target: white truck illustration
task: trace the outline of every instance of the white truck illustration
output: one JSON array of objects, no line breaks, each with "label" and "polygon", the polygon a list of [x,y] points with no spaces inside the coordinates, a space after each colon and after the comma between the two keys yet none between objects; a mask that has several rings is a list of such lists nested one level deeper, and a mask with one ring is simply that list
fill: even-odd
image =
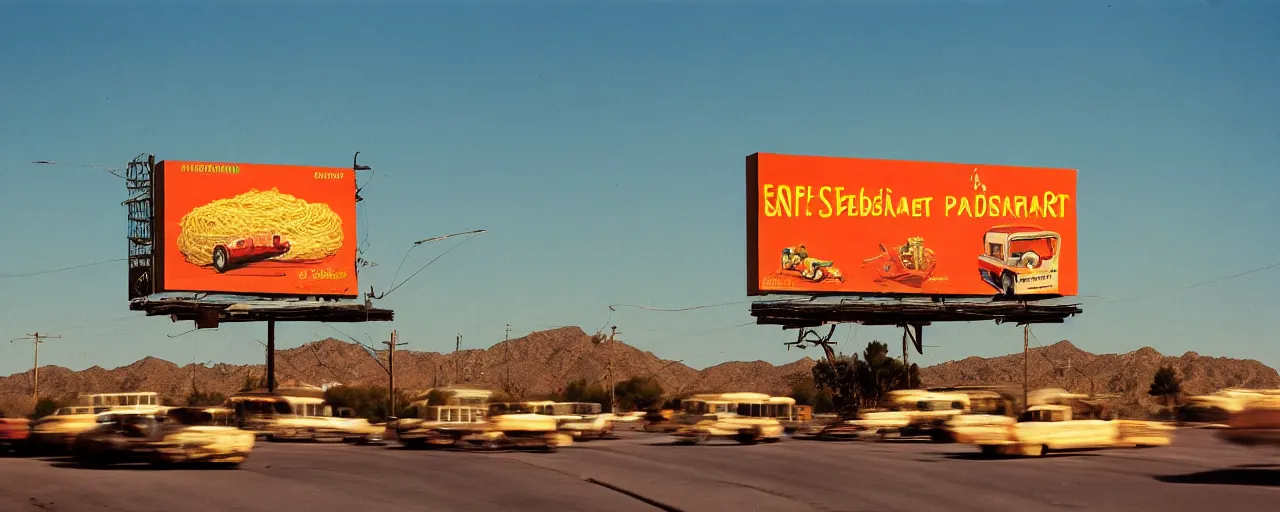
[{"label": "white truck illustration", "polygon": [[984,251],[978,258],[978,270],[982,279],[1004,296],[1029,295],[1036,294],[1054,295],[1058,293],[1059,252],[1061,248],[1061,237],[1058,233],[1031,226],[1008,225],[992,227],[983,236]]}]

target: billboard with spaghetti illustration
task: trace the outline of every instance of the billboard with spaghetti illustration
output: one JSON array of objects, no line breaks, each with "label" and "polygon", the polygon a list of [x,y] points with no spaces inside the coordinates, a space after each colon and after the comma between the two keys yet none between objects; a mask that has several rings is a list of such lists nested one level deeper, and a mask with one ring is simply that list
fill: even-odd
[{"label": "billboard with spaghetti illustration", "polygon": [[155,257],[156,292],[201,292],[275,296],[358,297],[356,270],[356,180],[353,169],[304,166],[180,161],[159,161],[153,174],[156,204],[155,239],[160,249]]},{"label": "billboard with spaghetti illustration", "polygon": [[748,295],[784,294],[904,295],[989,297],[995,295],[1014,297],[1072,296],[1078,293],[1077,268],[1076,170],[1063,169],[756,153],[747,157],[747,247]]}]

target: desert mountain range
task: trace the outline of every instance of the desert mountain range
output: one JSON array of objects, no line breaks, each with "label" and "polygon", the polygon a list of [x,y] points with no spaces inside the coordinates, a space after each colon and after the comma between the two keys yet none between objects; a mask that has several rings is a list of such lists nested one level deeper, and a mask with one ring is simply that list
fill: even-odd
[{"label": "desert mountain range", "polygon": [[[503,342],[486,349],[469,349],[447,354],[401,350],[395,353],[397,388],[416,390],[450,384],[514,390],[529,396],[550,394],[574,379],[606,380],[611,350],[618,381],[634,376],[655,376],[669,394],[722,391],[754,391],[783,395],[789,392],[789,376],[808,373],[817,361],[807,357],[779,367],[763,361],[729,362],[698,370],[622,343],[595,345],[591,336],[578,327],[562,327]],[[1029,371],[1031,388],[1062,387],[1075,392],[1119,393],[1121,406],[1128,410],[1149,407],[1157,401],[1145,394],[1157,367],[1171,364],[1183,378],[1184,394],[1206,393],[1225,387],[1280,388],[1280,373],[1258,361],[1200,356],[1192,351],[1178,357],[1165,356],[1150,347],[1124,354],[1090,354],[1065,341],[1032,350]],[[193,389],[230,394],[242,387],[247,379],[263,376],[265,365],[193,364],[182,366],[150,356],[125,366],[109,370],[95,366],[79,372],[52,365],[40,368],[41,397],[68,398],[82,392],[157,391],[169,403],[180,403]],[[282,383],[386,385],[387,374],[366,348],[357,344],[331,338],[276,352],[277,380]],[[1010,384],[1022,387],[1023,363],[1021,353],[992,358],[969,357],[920,369],[925,386],[985,384]],[[0,410],[13,415],[26,413],[31,407],[31,371],[0,378]]]}]

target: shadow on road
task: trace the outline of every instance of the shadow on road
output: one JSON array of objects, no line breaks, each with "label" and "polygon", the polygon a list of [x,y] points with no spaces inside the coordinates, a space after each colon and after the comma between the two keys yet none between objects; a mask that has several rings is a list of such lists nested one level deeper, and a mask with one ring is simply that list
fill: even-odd
[{"label": "shadow on road", "polygon": [[56,468],[64,468],[86,470],[113,470],[142,471],[203,470],[225,470],[238,469],[233,465],[206,463],[193,463],[169,465],[155,465],[143,463],[126,463],[106,465],[95,465],[85,464],[69,460],[52,462],[50,466]]},{"label": "shadow on road", "polygon": [[745,444],[729,440],[714,440],[707,442],[701,442],[694,444],[682,443],[675,441],[663,441],[641,444],[641,446],[670,447],[692,448],[693,447],[724,447],[747,446],[761,446],[775,444],[779,443],[755,443]]},{"label": "shadow on road", "polygon": [[1220,469],[1181,475],[1160,475],[1153,477],[1155,480],[1166,483],[1227,485],[1238,485],[1280,487],[1280,469],[1259,469],[1250,467],[1248,468],[1240,468]]},{"label": "shadow on road", "polygon": [[957,460],[994,461],[1001,460],[1016,460],[1046,458],[1096,457],[1100,455],[1092,453],[1048,453],[1039,457],[1031,457],[1012,455],[989,455],[978,452],[955,452],[942,454],[946,459]]}]

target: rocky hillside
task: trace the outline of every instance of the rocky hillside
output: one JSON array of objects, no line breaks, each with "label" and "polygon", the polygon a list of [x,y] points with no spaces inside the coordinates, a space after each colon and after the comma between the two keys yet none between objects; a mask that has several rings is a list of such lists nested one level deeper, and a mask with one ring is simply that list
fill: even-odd
[{"label": "rocky hillside", "polygon": [[[446,354],[398,350],[394,356],[398,388],[419,390],[445,384],[462,384],[494,389],[507,389],[529,396],[546,395],[577,379],[607,379],[611,351],[618,381],[635,376],[655,376],[666,391],[674,394],[727,389],[784,394],[789,388],[785,376],[798,372],[806,372],[816,363],[808,358],[780,367],[762,361],[726,363],[699,371],[677,362],[669,361],[623,343],[596,345],[591,336],[577,327],[563,327],[496,344],[488,349],[475,349]],[[265,365],[179,365],[150,357],[110,371],[96,366],[79,372],[53,365],[40,368],[41,397],[65,398],[81,392],[109,392],[129,390],[154,390],[175,404],[196,389],[230,394],[241,388],[248,379],[262,377]],[[369,352],[359,345],[330,338],[276,353],[276,376],[281,383],[295,382],[319,385],[330,383],[386,385],[388,375]],[[31,408],[31,371],[0,378],[0,411],[23,412]],[[385,363],[386,352],[378,352],[378,358]]]},{"label": "rocky hillside", "polygon": [[[1177,357],[1166,356],[1149,347],[1122,354],[1093,354],[1082,350],[1065,340],[1049,346],[1031,350],[1027,371],[1031,389],[1058,387],[1081,393],[1114,393],[1121,396],[1114,402],[1126,415],[1140,415],[1159,405],[1160,399],[1146,395],[1158,367],[1166,365],[1172,366],[1183,380],[1182,387],[1184,395],[1206,394],[1225,387],[1264,388],[1280,388],[1280,373],[1258,361],[1201,356],[1192,351]],[[1021,389],[1024,372],[1023,355],[1019,353],[993,358],[972,357],[940,364],[921,369],[921,378],[928,386],[941,385],[1009,384]]]},{"label": "rocky hillside", "polygon": [[[765,362],[728,362],[699,371],[622,343],[595,345],[591,336],[576,327],[562,327],[503,342],[486,349],[475,349],[446,354],[398,350],[395,360],[398,387],[419,390],[439,385],[458,384],[509,390],[529,396],[547,395],[575,379],[606,380],[611,351],[618,381],[634,376],[655,376],[670,394],[729,390],[787,394],[788,375],[807,374],[816,362],[808,357],[779,367]],[[1256,361],[1205,357],[1190,352],[1179,357],[1164,356],[1149,347],[1125,354],[1094,355],[1065,341],[1032,350],[1029,368],[1031,388],[1060,387],[1079,392],[1119,393],[1121,409],[1133,413],[1152,407],[1158,400],[1145,394],[1157,367],[1171,364],[1184,379],[1184,393],[1199,394],[1230,386],[1280,389],[1280,373]],[[264,365],[178,365],[150,356],[125,367],[108,370],[96,366],[79,372],[49,365],[40,369],[41,396],[60,398],[70,397],[81,392],[151,390],[161,393],[170,403],[178,403],[195,389],[229,394],[241,388],[247,380],[263,376]],[[277,379],[283,383],[295,382],[316,385],[333,383],[385,385],[387,376],[377,360],[363,347],[332,338],[277,352]],[[924,368],[920,372],[925,385],[1009,384],[1021,388],[1024,364],[1021,353],[993,358],[972,357]],[[0,411],[21,415],[31,408],[31,371],[0,378]],[[377,355],[385,362],[385,352]]]}]

